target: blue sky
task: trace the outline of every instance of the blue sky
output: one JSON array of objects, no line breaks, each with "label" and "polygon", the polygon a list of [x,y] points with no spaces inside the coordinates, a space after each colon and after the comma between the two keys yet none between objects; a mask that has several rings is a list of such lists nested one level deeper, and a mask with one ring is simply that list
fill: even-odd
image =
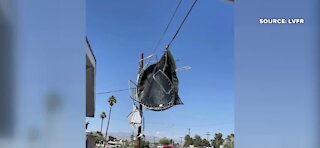
[{"label": "blue sky", "polygon": [[[187,66],[192,66],[191,70],[178,72],[179,82],[179,94],[184,104],[172,108],[162,112],[144,111],[145,121],[145,134],[150,136],[152,135],[160,137],[165,136],[176,139],[187,134],[189,128],[191,128],[191,135],[197,134],[205,138],[206,132],[210,132],[211,136],[216,132],[221,132],[228,135],[234,131],[234,61],[233,42],[234,38],[233,21],[233,5],[222,0],[199,0],[177,38],[171,45],[171,50],[175,58],[179,58],[183,60],[176,63],[178,67]],[[100,92],[128,88],[128,80],[136,80],[138,65],[138,61],[142,52],[146,55],[151,54],[154,47],[159,39],[161,34],[178,2],[178,0],[163,0],[159,1],[141,0],[123,2],[114,0],[106,0],[102,1],[96,0],[87,0],[87,35],[97,60],[96,92]],[[117,99],[117,104],[113,107],[109,131],[116,135],[125,135],[133,131],[127,120],[127,116],[132,110],[132,102],[129,97],[129,93],[126,91],[101,95],[96,95],[96,107],[95,118],[86,118],[90,123],[89,130],[95,131],[100,130],[100,126],[101,120],[99,114],[104,111],[108,114],[107,98],[113,94]],[[178,26],[192,3],[191,0],[187,1],[183,1],[177,14],[162,43],[156,52],[159,58],[164,48],[173,35]],[[104,125],[103,131],[105,131],[106,125]]]}]

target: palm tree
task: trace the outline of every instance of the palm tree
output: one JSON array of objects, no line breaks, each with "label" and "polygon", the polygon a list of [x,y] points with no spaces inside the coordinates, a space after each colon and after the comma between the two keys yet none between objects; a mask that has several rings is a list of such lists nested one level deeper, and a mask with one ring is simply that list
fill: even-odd
[{"label": "palm tree", "polygon": [[211,140],[213,148],[214,147],[215,148],[219,148],[221,144],[222,145],[224,141],[225,140],[221,137],[223,137],[222,133],[215,133],[215,136],[213,140]]},{"label": "palm tree", "polygon": [[101,126],[100,133],[102,133],[103,121],[105,117],[106,119],[106,113],[104,112],[103,111],[100,115],[100,116],[102,120],[101,122]]},{"label": "palm tree", "polygon": [[112,107],[115,103],[116,104],[117,101],[115,97],[113,96],[111,96],[108,101],[108,102],[110,106],[109,112],[108,121],[106,132],[106,139],[108,136],[108,131],[110,120],[111,113]]},{"label": "palm tree", "polygon": [[224,148],[234,148],[234,134],[231,134],[226,137],[228,138],[225,138],[223,145]]}]

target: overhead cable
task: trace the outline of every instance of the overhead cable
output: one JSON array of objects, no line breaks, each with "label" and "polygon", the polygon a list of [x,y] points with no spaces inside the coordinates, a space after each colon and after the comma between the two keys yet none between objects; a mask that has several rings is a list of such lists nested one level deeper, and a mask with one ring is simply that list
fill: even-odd
[{"label": "overhead cable", "polygon": [[178,10],[182,1],[183,0],[180,0],[173,13],[171,16],[170,20],[163,32],[154,49],[152,53],[155,53],[158,47],[162,41],[166,33],[170,26],[172,21],[176,14],[176,13]]},{"label": "overhead cable", "polygon": [[186,20],[191,12],[195,5],[198,0],[194,0],[194,1],[188,12],[184,18],[178,29],[173,37],[169,43],[168,46],[169,47],[176,37],[184,24]]},{"label": "overhead cable", "polygon": [[126,88],[128,89],[122,89],[110,91],[100,92],[95,94],[106,94],[111,93],[124,91],[128,91],[130,89]]}]

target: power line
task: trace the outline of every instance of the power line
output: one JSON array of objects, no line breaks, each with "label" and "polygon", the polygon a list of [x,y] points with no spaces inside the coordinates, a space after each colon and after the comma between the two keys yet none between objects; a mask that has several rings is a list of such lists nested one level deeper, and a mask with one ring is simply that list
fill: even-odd
[{"label": "power line", "polygon": [[[166,27],[162,35],[154,49],[153,53],[155,53],[159,45],[168,29],[179,8],[181,3],[182,3],[182,0],[180,0],[177,6],[176,7],[174,12],[171,17],[169,22]],[[169,43],[168,45],[169,47],[174,40],[178,34],[185,22],[187,18],[191,12],[197,1],[198,0],[194,0],[194,1],[188,12],[184,18],[178,29],[173,37]],[[105,94],[117,92],[127,91],[130,89],[126,88],[128,89],[122,89],[110,91],[100,92],[95,94]]]},{"label": "power line", "polygon": [[[117,90],[109,91],[97,93],[95,94],[101,94],[99,95],[104,94],[105,94],[117,92],[127,91],[130,89],[121,89]],[[131,97],[130,97],[132,100],[140,104],[143,104],[141,102]]]},{"label": "power line", "polygon": [[128,88],[126,89],[121,89],[109,91],[101,92],[95,94],[105,94],[117,92],[127,91],[130,89]]},{"label": "power line", "polygon": [[174,11],[174,12],[171,17],[169,22],[166,27],[157,43],[152,53],[155,53],[160,43],[162,42],[163,38],[165,35],[168,29],[171,24],[172,21],[175,16],[177,11],[179,8],[182,1],[183,0],[180,0]]},{"label": "power line", "polygon": [[178,34],[185,22],[187,18],[191,12],[197,1],[198,0],[194,0],[194,1],[188,12],[184,18],[178,29],[173,37],[169,43],[168,45],[169,47],[174,40]]}]

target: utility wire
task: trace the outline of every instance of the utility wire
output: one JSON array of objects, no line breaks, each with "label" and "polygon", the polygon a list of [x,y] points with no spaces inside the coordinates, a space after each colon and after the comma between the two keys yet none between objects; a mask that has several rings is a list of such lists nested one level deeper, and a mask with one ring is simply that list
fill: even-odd
[{"label": "utility wire", "polygon": [[[131,90],[129,89],[118,89],[120,90],[116,90],[103,92],[95,93],[99,95],[105,94],[117,92],[121,92]],[[140,104],[141,104],[141,102],[131,97],[130,97],[132,100]]]},{"label": "utility wire", "polygon": [[182,1],[183,0],[180,0],[174,11],[174,12],[171,17],[169,22],[166,27],[157,43],[152,53],[155,53],[158,47],[162,41],[166,33],[169,28],[169,26],[170,26],[172,21],[175,16],[177,11],[179,8]]},{"label": "utility wire", "polygon": [[169,47],[176,37],[184,24],[187,18],[191,12],[197,1],[198,0],[194,0],[194,1],[188,12],[184,18],[178,29],[173,37],[169,43],[168,46]]},{"label": "utility wire", "polygon": [[95,94],[105,94],[117,92],[128,91],[130,89],[126,88],[128,89],[122,89],[110,91],[100,92]]},{"label": "utility wire", "polygon": [[[172,21],[175,16],[177,11],[179,8],[182,1],[183,0],[180,0],[177,6],[176,7],[174,12],[170,19],[170,20],[163,33],[162,34],[162,35],[155,47],[153,51],[153,53],[155,53],[159,45],[167,31],[170,26]],[[186,20],[190,14],[193,8],[198,0],[194,0],[194,1],[188,12],[184,18],[178,29],[173,37],[169,43],[168,46],[169,47],[176,37],[180,31]],[[130,89],[118,89],[120,90],[116,90],[103,92],[95,93],[98,94],[105,94],[117,92],[127,91]]]}]

